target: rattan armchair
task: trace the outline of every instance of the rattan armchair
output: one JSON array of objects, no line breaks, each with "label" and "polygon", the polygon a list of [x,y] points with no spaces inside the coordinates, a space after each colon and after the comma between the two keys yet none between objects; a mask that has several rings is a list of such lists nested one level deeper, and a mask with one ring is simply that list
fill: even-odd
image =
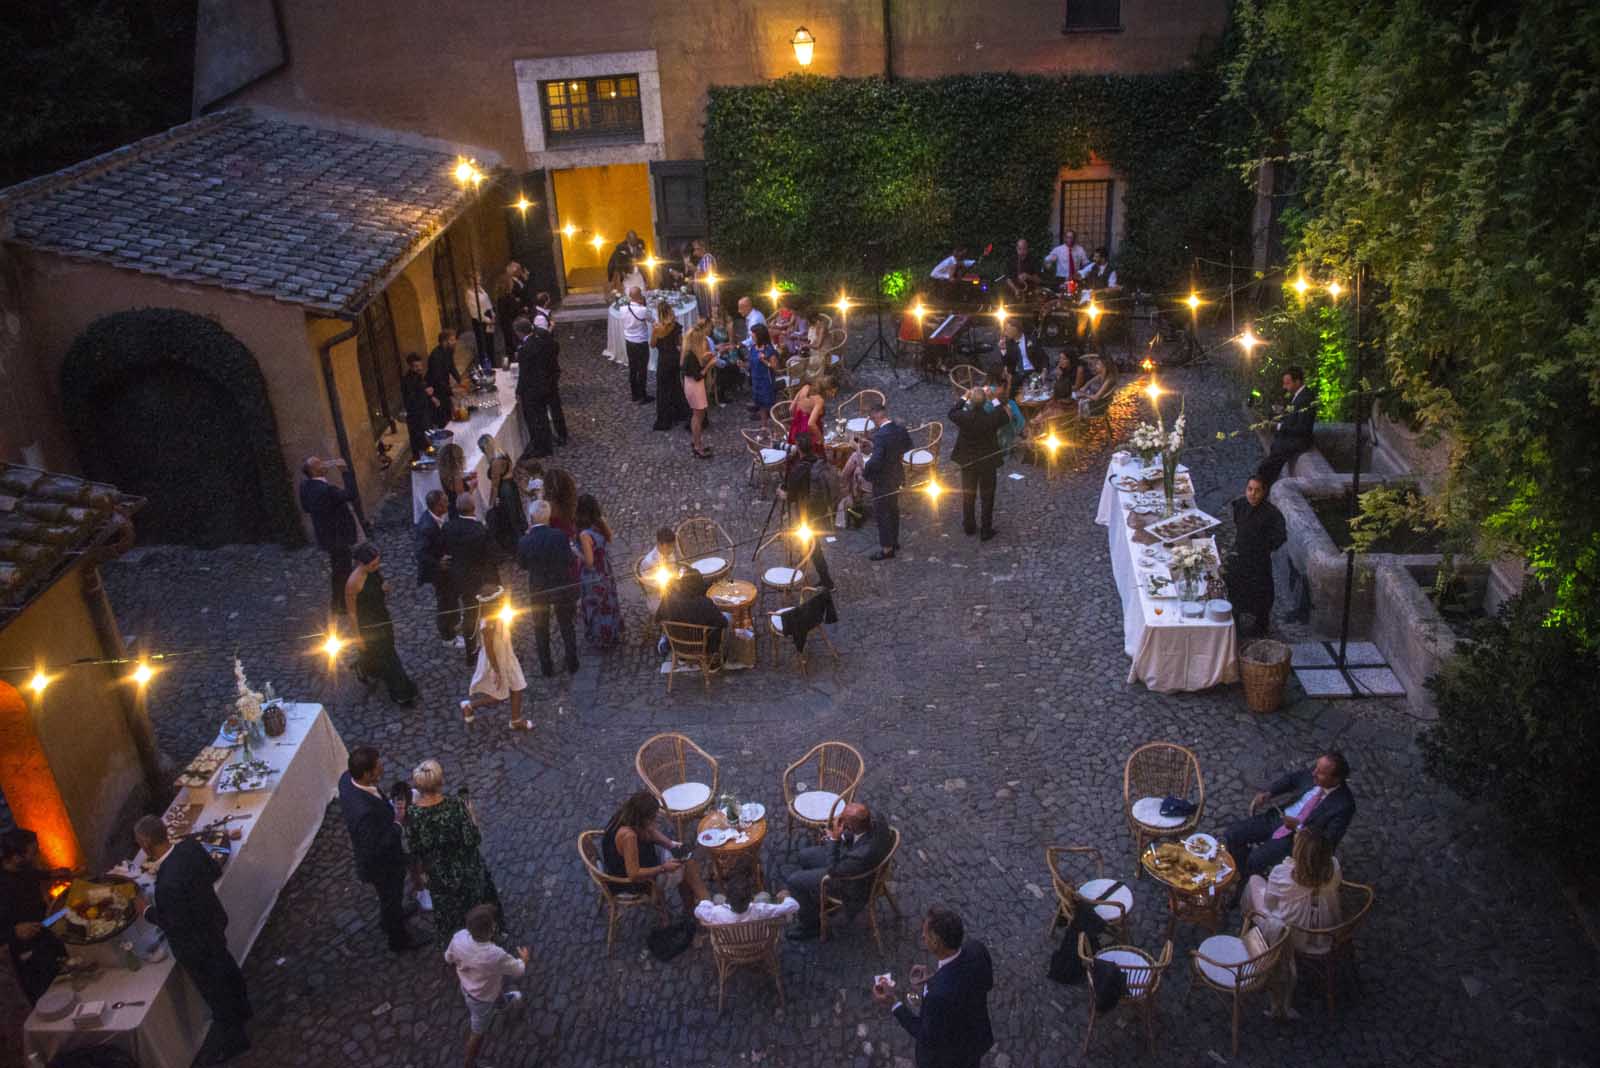
[{"label": "rattan armchair", "polygon": [[1343,920],[1335,926],[1323,928],[1307,928],[1289,923],[1292,950],[1296,963],[1319,973],[1323,980],[1330,1019],[1335,1015],[1335,980],[1339,964],[1348,960],[1353,974],[1356,964],[1355,935],[1375,902],[1375,890],[1369,885],[1342,880],[1338,890]]},{"label": "rattan armchair", "polygon": [[866,418],[873,406],[886,405],[886,396],[882,391],[869,388],[860,390],[844,401],[839,408],[840,413],[859,418]]},{"label": "rattan armchair", "polygon": [[703,516],[692,516],[680,522],[674,530],[678,559],[683,565],[694,569],[704,578],[708,586],[728,576],[732,572],[736,558],[736,545],[723,527],[714,520]]},{"label": "rattan armchair", "polygon": [[909,486],[920,484],[932,475],[937,466],[944,429],[943,422],[931,421],[909,430],[913,448],[904,454],[902,459],[905,466],[905,484]]},{"label": "rattan armchair", "polygon": [[[903,916],[887,884],[893,874],[893,864],[901,839],[900,831],[896,828],[889,828],[892,839],[890,848],[878,865],[870,871],[852,876],[824,875],[819,884],[819,910],[820,942],[828,939],[830,914],[844,913],[843,922],[848,923],[863,911],[867,915],[869,928],[878,951],[882,952],[881,936],[876,916],[876,908],[879,900],[887,902],[896,918]],[[865,897],[858,910],[852,911],[846,897],[850,892],[851,885],[866,882],[868,887]]]},{"label": "rattan armchair", "polygon": [[1104,861],[1098,849],[1081,846],[1046,846],[1046,859],[1057,900],[1057,907],[1052,917],[1048,933],[1053,934],[1057,926],[1070,926],[1079,907],[1092,907],[1096,915],[1118,933],[1119,937],[1126,937],[1126,919],[1134,904],[1132,889],[1125,884],[1117,888],[1117,880],[1104,877]]},{"label": "rattan armchair", "polygon": [[680,663],[700,667],[705,688],[709,692],[711,675],[721,671],[722,665],[722,652],[720,644],[715,650],[711,649],[711,634],[716,628],[704,625],[674,622],[663,622],[660,627],[669,644],[669,655],[667,679],[667,692],[671,693],[675,676]]},{"label": "rattan armchair", "polygon": [[1287,926],[1282,927],[1275,940],[1266,940],[1264,931],[1255,929],[1258,921],[1265,918],[1259,912],[1249,911],[1245,916],[1238,936],[1214,935],[1204,940],[1196,950],[1191,951],[1193,974],[1187,997],[1203,984],[1231,1001],[1232,1015],[1232,1055],[1237,1059],[1243,996],[1268,989],[1278,968],[1283,964],[1289,932]]},{"label": "rattan armchair", "polygon": [[662,925],[668,921],[668,911],[655,880],[648,880],[649,892],[640,891],[625,878],[607,874],[603,869],[601,853],[602,830],[587,830],[580,833],[578,841],[578,852],[588,874],[600,894],[600,907],[607,909],[607,955],[610,956],[620,912],[630,908],[645,906],[655,906]]},{"label": "rattan armchair", "polygon": [[[756,570],[758,593],[756,615],[767,620],[779,605],[792,607],[798,604],[801,593],[806,587],[806,570],[816,549],[820,535],[805,537],[795,531],[779,531],[757,547],[751,558]],[[781,562],[774,559],[775,551],[769,552],[775,544],[783,550]],[[763,553],[767,553],[767,564],[762,563]]]},{"label": "rattan armchair", "polygon": [[802,356],[792,356],[786,359],[784,373],[775,377],[775,385],[782,390],[784,400],[790,401],[806,379],[806,373],[807,358]]},{"label": "rattan armchair", "polygon": [[[815,746],[784,771],[782,784],[786,805],[786,831],[792,845],[795,824],[812,831],[824,831],[841,808],[852,801],[864,773],[864,761],[858,750],[843,741],[828,741]],[[806,774],[811,784],[802,790],[799,774],[815,762],[815,772]]]},{"label": "rattan armchair", "polygon": [[[779,659],[779,651],[788,637],[783,628],[783,618],[785,614],[806,603],[810,598],[823,592],[822,588],[807,586],[799,591],[797,605],[780,608],[766,616],[768,633],[772,644],[772,661],[775,666]],[[820,621],[810,630],[808,638],[819,636],[827,646],[836,667],[840,661],[840,655],[828,632],[826,623]],[[809,657],[807,653],[796,650],[796,659],[802,676],[807,674]],[[835,590],[828,593],[836,595]]]},{"label": "rattan armchair", "polygon": [[[1126,820],[1135,840],[1135,863],[1146,844],[1167,837],[1180,837],[1194,831],[1203,816],[1205,795],[1203,779],[1197,758],[1191,750],[1175,743],[1151,742],[1136,749],[1126,762],[1124,776],[1124,803]],[[1169,796],[1194,801],[1196,810],[1187,817],[1162,817],[1159,812],[1161,801]]]},{"label": "rattan armchair", "polygon": [[1130,945],[1114,945],[1094,952],[1086,934],[1079,933],[1078,956],[1083,965],[1089,989],[1089,1024],[1085,1034],[1083,1052],[1087,1053],[1098,1013],[1093,965],[1096,959],[1116,965],[1123,974],[1125,990],[1121,1000],[1130,1004],[1138,1011],[1144,1022],[1148,1052],[1153,1056],[1155,1052],[1154,1026],[1155,998],[1172,958],[1173,945],[1170,939],[1165,942],[1159,957],[1152,957],[1146,952]]},{"label": "rattan armchair", "polygon": [[789,428],[789,422],[792,416],[793,403],[791,399],[782,399],[773,404],[769,410],[770,421],[775,425],[780,439],[786,441]]},{"label": "rattan armchair", "polygon": [[724,924],[709,924],[705,926],[718,976],[719,1016],[725,1006],[725,985],[728,974],[738,967],[760,967],[771,975],[777,991],[779,1007],[785,1005],[778,952],[782,931],[792,914]]},{"label": "rattan armchair", "polygon": [[789,454],[784,449],[771,446],[762,432],[742,427],[740,434],[751,457],[750,477],[751,485],[756,486],[761,496],[765,497],[771,492],[771,488],[781,482]]},{"label": "rattan armchair", "polygon": [[684,735],[676,733],[662,733],[649,738],[636,753],[636,772],[643,783],[661,803],[666,816],[676,822],[679,841],[691,841],[687,833],[690,822],[708,810],[717,795],[719,780],[718,760]]},{"label": "rattan armchair", "polygon": [[987,376],[983,369],[970,364],[960,364],[950,369],[948,376],[952,384],[963,393],[971,389],[984,384]]}]

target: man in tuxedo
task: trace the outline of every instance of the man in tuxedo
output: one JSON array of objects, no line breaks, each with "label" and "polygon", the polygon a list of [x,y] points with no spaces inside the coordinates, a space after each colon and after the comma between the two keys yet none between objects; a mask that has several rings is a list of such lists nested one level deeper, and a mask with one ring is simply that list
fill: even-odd
[{"label": "man in tuxedo", "polygon": [[1017,320],[1013,318],[1007,322],[1003,328],[1000,351],[1000,361],[1006,380],[1007,396],[1014,399],[1019,395],[1028,377],[1044,371],[1047,365],[1044,352],[1028,342]]},{"label": "man in tuxedo", "polygon": [[[786,880],[789,891],[800,904],[797,921],[786,936],[791,940],[804,941],[818,937],[820,925],[821,885],[824,876],[844,877],[859,876],[876,869],[891,848],[893,836],[883,823],[874,823],[867,805],[853,802],[843,807],[827,832],[823,844],[802,849],[797,856],[797,868]],[[847,908],[861,908],[869,891],[868,880],[840,883]]]},{"label": "man in tuxedo", "polygon": [[[559,345],[553,333],[536,320],[519,319],[514,328],[520,339],[517,357],[519,366],[517,392],[529,439],[528,455],[540,458],[552,456],[555,444],[567,445],[567,431],[559,393]],[[552,426],[555,438],[552,443]]]},{"label": "man in tuxedo", "polygon": [[863,476],[872,484],[873,504],[879,535],[880,548],[868,558],[878,561],[894,558],[899,548],[900,492],[905,483],[903,456],[913,448],[910,435],[899,423],[891,419],[884,404],[874,404],[869,411],[869,419],[874,427],[872,438],[872,454],[863,467]]},{"label": "man in tuxedo", "polygon": [[459,621],[458,603],[452,595],[448,571],[448,556],[444,535],[444,527],[448,517],[448,502],[446,493],[441,489],[434,489],[425,496],[426,510],[414,527],[414,554],[417,565],[417,580],[420,585],[433,585],[436,596],[436,627],[440,639],[446,646],[465,647],[465,640],[457,632]]},{"label": "man in tuxedo", "polygon": [[184,967],[211,1011],[214,1026],[197,1063],[218,1065],[251,1048],[244,1025],[253,1016],[244,979],[226,941],[227,915],[213,888],[222,873],[204,846],[190,837],[173,844],[162,818],[148,814],[137,821],[133,833],[138,844],[155,865],[154,903],[143,904],[143,917],[163,930],[176,961]]},{"label": "man in tuxedo", "polygon": [[1257,475],[1269,490],[1281,473],[1284,466],[1296,456],[1312,447],[1316,404],[1316,396],[1305,385],[1305,371],[1297,365],[1286,370],[1282,378],[1282,387],[1289,398],[1287,406],[1276,424],[1272,445],[1267,455],[1258,467]]},{"label": "man in tuxedo", "polygon": [[311,517],[316,544],[329,555],[331,579],[330,611],[335,615],[345,615],[345,585],[353,569],[351,550],[359,539],[353,508],[355,497],[349,490],[333,486],[327,479],[328,467],[344,469],[346,464],[340,459],[325,459],[313,456],[306,459],[302,467],[304,478],[299,488],[299,499],[302,510]]},{"label": "man in tuxedo", "polygon": [[1266,807],[1256,814],[1229,826],[1224,833],[1224,842],[1245,875],[1266,875],[1293,850],[1294,834],[1304,826],[1320,832],[1336,849],[1354,814],[1357,804],[1347,781],[1349,769],[1345,756],[1335,749],[1321,753],[1313,766],[1283,775],[1254,797],[1252,808],[1259,808],[1279,794],[1289,799],[1287,805]]},{"label": "man in tuxedo", "polygon": [[453,611],[458,615],[468,664],[476,664],[478,649],[478,622],[480,606],[476,594],[484,585],[499,586],[498,575],[493,559],[493,541],[486,526],[476,516],[477,500],[470,490],[457,495],[455,517],[447,519],[442,529],[445,552],[448,559],[446,567]]},{"label": "man in tuxedo", "polygon": [[452,392],[453,384],[464,384],[464,379],[456,364],[455,355],[458,334],[453,330],[446,329],[439,332],[437,345],[429,354],[425,376],[426,384],[433,392],[435,426],[443,427],[450,422],[453,407]]},{"label": "man in tuxedo", "polygon": [[567,673],[575,674],[578,669],[575,617],[579,597],[577,559],[567,535],[549,525],[551,511],[549,501],[535,500],[530,507],[530,528],[518,543],[517,562],[528,573],[530,602],[537,648],[542,674],[547,677],[554,675],[550,633],[552,614],[560,629]]},{"label": "man in tuxedo", "polygon": [[407,356],[407,369],[401,380],[401,390],[404,407],[410,449],[413,461],[423,458],[427,454],[429,447],[427,433],[434,425],[435,401],[432,388],[428,386],[424,372],[424,361],[418,353],[412,353]]},{"label": "man in tuxedo", "polygon": [[954,911],[937,904],[929,907],[922,930],[924,943],[938,963],[931,972],[923,965],[913,965],[908,978],[912,988],[920,988],[921,1002],[920,1014],[896,998],[893,983],[875,982],[872,996],[879,1005],[892,1005],[892,1014],[913,1038],[916,1068],[975,1068],[995,1043],[986,999],[994,986],[992,961],[985,946],[975,939],[965,939],[963,922]]},{"label": "man in tuxedo", "polygon": [[409,859],[403,848],[401,831],[392,804],[382,790],[383,763],[376,750],[368,746],[358,746],[350,751],[346,773],[341,774],[338,784],[340,806],[352,841],[357,874],[360,879],[373,885],[378,897],[381,925],[392,951],[403,952],[426,944],[425,940],[414,938],[405,922],[406,908],[402,900]]},{"label": "man in tuxedo", "polygon": [[[998,432],[1010,419],[1005,405],[991,402],[988,390],[983,387],[975,387],[952,407],[948,416],[959,432],[951,457],[961,467],[961,489],[963,505],[963,530],[968,535],[979,534],[981,541],[988,541],[996,535],[993,518],[997,473],[1003,461],[998,440]],[[981,527],[978,522],[981,501]]]}]

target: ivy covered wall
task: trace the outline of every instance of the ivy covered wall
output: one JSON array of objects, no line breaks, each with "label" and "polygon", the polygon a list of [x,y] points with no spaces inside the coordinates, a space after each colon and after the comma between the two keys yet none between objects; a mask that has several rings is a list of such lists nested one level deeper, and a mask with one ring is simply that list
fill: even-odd
[{"label": "ivy covered wall", "polygon": [[1009,74],[962,75],[929,80],[834,79],[797,75],[755,85],[711,89],[704,138],[713,246],[731,270],[859,278],[865,241],[883,240],[886,268],[911,268],[919,278],[958,241],[977,251],[992,242],[998,252],[1022,235],[1042,251],[1050,246],[1052,200],[1060,168],[1081,168],[1098,156],[1124,178],[1125,238],[1117,260],[1124,284],[1151,287],[1186,284],[1192,254],[1225,260],[1230,246],[1247,263],[1250,192],[1216,147],[1222,120],[1216,80],[1203,70],[1156,75],[1047,77]]}]

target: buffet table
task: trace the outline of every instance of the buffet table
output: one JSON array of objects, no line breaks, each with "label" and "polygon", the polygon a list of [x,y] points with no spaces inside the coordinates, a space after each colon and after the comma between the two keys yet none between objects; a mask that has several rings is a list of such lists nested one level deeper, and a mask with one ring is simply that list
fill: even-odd
[{"label": "buffet table", "polygon": [[[460,446],[465,454],[465,471],[477,473],[480,516],[491,503],[483,495],[488,492],[487,460],[478,441],[485,433],[493,438],[498,449],[517,459],[527,444],[526,428],[520,413],[516,392],[517,376],[509,370],[496,371],[496,394],[499,406],[471,410],[466,422],[451,421],[447,428],[455,434],[452,443]],[[426,495],[433,490],[441,488],[436,467],[410,472],[413,501],[413,523],[420,520],[426,509]],[[488,394],[469,394],[465,396],[469,403],[482,403]]]},{"label": "buffet table", "polygon": [[[280,772],[270,777],[268,789],[246,793],[214,793],[211,788],[181,789],[172,806],[203,803],[195,828],[232,814],[229,826],[241,831],[215,890],[229,916],[228,941],[236,958],[243,961],[263,927],[280,891],[312,845],[348,759],[346,747],[320,704],[286,704],[286,733],[259,746],[256,755]],[[142,1068],[190,1068],[209,1027],[209,1012],[194,985],[169,954],[134,971],[119,967],[103,967],[76,990],[79,1001],[102,1000],[108,1004],[107,1016],[95,1027],[77,1027],[70,1017],[49,1021],[32,1012],[24,1025],[24,1049],[48,1061],[66,1051],[109,1044],[128,1051]],[[113,942],[154,943],[156,933],[140,919]],[[74,956],[90,955],[105,959],[101,946],[69,947]],[[152,893],[153,875],[137,877],[147,895]],[[115,1001],[128,1003],[122,1009],[108,1009]],[[142,851],[134,859],[135,868],[145,860]],[[56,986],[73,982],[62,976]]]},{"label": "buffet table", "polygon": [[1113,459],[1102,487],[1096,522],[1108,527],[1109,547],[1115,582],[1123,604],[1125,651],[1132,659],[1127,681],[1139,681],[1155,692],[1195,691],[1238,680],[1236,629],[1232,620],[1217,622],[1204,617],[1184,619],[1178,598],[1154,598],[1140,585],[1137,558],[1144,547],[1134,540],[1135,531],[1128,523],[1127,495],[1112,485],[1118,475],[1139,476],[1143,466],[1135,460],[1121,466]]},{"label": "buffet table", "polygon": [[[624,332],[628,312],[624,306],[609,308],[606,350],[601,355],[625,365],[627,360]],[[686,336],[699,317],[695,297],[674,293],[670,298],[676,318]],[[663,294],[659,292],[646,293],[646,301],[651,313],[651,326],[655,321],[655,311]],[[649,370],[654,371],[657,364],[657,351],[653,345],[650,349]]]}]

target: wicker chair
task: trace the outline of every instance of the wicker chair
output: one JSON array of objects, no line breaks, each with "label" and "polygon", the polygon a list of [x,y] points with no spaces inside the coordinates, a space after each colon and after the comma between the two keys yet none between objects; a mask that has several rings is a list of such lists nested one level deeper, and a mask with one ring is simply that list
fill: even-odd
[{"label": "wicker chair", "polygon": [[714,520],[703,516],[692,516],[679,523],[675,529],[675,540],[679,561],[700,573],[709,585],[727,577],[732,572],[736,557],[736,546],[724,528]]},{"label": "wicker chair", "polygon": [[789,422],[792,416],[793,402],[789,399],[782,399],[773,404],[769,411],[770,419],[777,429],[780,440],[786,440],[789,428]]},{"label": "wicker chair", "polygon": [[[797,605],[802,592],[806,587],[806,569],[817,547],[819,536],[813,535],[802,543],[799,535],[790,531],[779,531],[757,547],[751,558],[756,570],[758,591],[756,614],[758,618],[770,620],[778,605],[792,607]],[[781,544],[784,551],[784,562],[771,562],[771,553],[765,566],[761,562],[762,554],[775,544]]]},{"label": "wicker chair", "polygon": [[918,485],[925,481],[937,467],[944,429],[943,422],[931,421],[909,431],[913,443],[912,448],[902,458],[906,468],[905,481],[906,486]]},{"label": "wicker chair", "polygon": [[675,676],[680,663],[700,666],[704,687],[709,692],[711,675],[720,671],[722,666],[722,654],[720,646],[715,652],[709,648],[710,636],[714,628],[705,625],[671,622],[663,622],[660,627],[669,644],[670,655],[667,679],[667,692],[671,693]]},{"label": "wicker chair", "polygon": [[[1195,754],[1187,748],[1173,743],[1153,742],[1140,747],[1127,759],[1124,775],[1124,796],[1125,814],[1129,828],[1135,839],[1135,862],[1147,843],[1166,837],[1180,837],[1192,832],[1199,824],[1203,815],[1205,795],[1203,777]],[[1169,796],[1195,801],[1195,811],[1186,818],[1160,816],[1161,801]]]},{"label": "wicker chair", "polygon": [[708,924],[703,928],[708,934],[713,960],[717,969],[719,985],[719,1016],[725,1006],[725,986],[728,973],[739,967],[759,967],[770,973],[776,986],[779,1006],[785,1005],[778,953],[782,931],[792,914],[763,919],[731,923]]},{"label": "wicker chair", "polygon": [[785,400],[791,400],[806,379],[806,373],[807,358],[800,356],[792,356],[787,359],[784,372],[774,378],[775,385],[781,390]]},{"label": "wicker chair", "polygon": [[[790,607],[783,607],[767,616],[768,625],[767,629],[773,646],[772,660],[775,666],[779,658],[779,652],[787,636],[783,630],[783,614],[794,610]],[[837,668],[840,657],[825,624],[819,622],[810,632],[810,636],[820,636],[830,652]],[[808,587],[803,588],[799,594],[799,603],[803,604],[822,591],[820,587]],[[796,657],[802,676],[807,674],[809,655],[798,651]]]},{"label": "wicker chair", "polygon": [[636,772],[643,783],[660,802],[667,817],[676,822],[679,841],[690,841],[687,831],[691,822],[708,810],[717,795],[719,780],[719,765],[717,760],[684,735],[676,733],[662,733],[648,739],[636,753]]},{"label": "wicker chair", "polygon": [[669,920],[666,905],[654,880],[649,881],[649,892],[638,892],[627,879],[604,873],[601,857],[602,830],[587,830],[580,833],[578,841],[578,852],[589,876],[600,894],[600,907],[607,909],[607,955],[610,956],[620,912],[633,907],[654,906],[663,925]]},{"label": "wicker chair", "polygon": [[1318,972],[1323,979],[1330,1020],[1335,1014],[1335,981],[1339,963],[1348,961],[1354,975],[1356,963],[1355,935],[1375,902],[1375,890],[1369,885],[1341,880],[1339,891],[1343,921],[1337,925],[1325,928],[1309,928],[1288,924],[1291,935],[1291,945],[1296,963]]},{"label": "wicker chair", "polygon": [[968,364],[959,364],[951,369],[949,373],[949,379],[954,386],[963,392],[984,384],[986,380],[986,373],[979,367]]},{"label": "wicker chair", "polygon": [[1125,983],[1125,992],[1122,999],[1135,1007],[1144,1021],[1148,1052],[1155,1054],[1154,1028],[1155,997],[1172,959],[1172,942],[1167,939],[1159,957],[1153,958],[1146,952],[1129,945],[1116,945],[1093,952],[1086,934],[1079,933],[1078,957],[1083,964],[1089,988],[1089,1025],[1085,1034],[1083,1052],[1087,1053],[1097,1017],[1097,997],[1094,990],[1093,964],[1096,959],[1114,964],[1122,971]]},{"label": "wicker chair", "polygon": [[[782,783],[786,804],[786,832],[792,845],[795,824],[812,831],[821,831],[827,828],[839,809],[851,802],[864,774],[864,762],[858,750],[844,742],[830,741],[815,746],[785,770]],[[815,761],[815,773],[808,790],[798,791],[798,774],[810,765]]]},{"label": "wicker chair", "polygon": [[[1125,884],[1104,900],[1100,899],[1116,885],[1117,880],[1104,877],[1104,863],[1100,852],[1093,847],[1071,846],[1047,846],[1045,851],[1047,864],[1057,899],[1057,907],[1050,924],[1049,933],[1053,935],[1056,926],[1070,925],[1078,908],[1087,905],[1121,937],[1126,938],[1126,919],[1134,904],[1132,889]],[[1074,871],[1063,870],[1069,864]]]},{"label": "wicker chair", "polygon": [[772,487],[781,482],[788,455],[785,450],[769,446],[761,433],[744,427],[739,432],[751,457],[750,480],[762,497],[769,496]]},{"label": "wicker chair", "polygon": [[[853,876],[824,875],[819,885],[819,908],[820,941],[827,941],[830,915],[843,913],[843,923],[849,923],[860,912],[866,912],[870,931],[878,951],[882,952],[881,936],[876,918],[876,907],[879,900],[886,901],[897,919],[903,915],[887,885],[892,875],[894,859],[901,840],[900,830],[891,827],[892,842],[888,852],[875,868],[870,871]],[[844,896],[850,883],[868,882],[868,890],[859,910],[851,911]]]},{"label": "wicker chair", "polygon": [[1193,974],[1187,998],[1202,984],[1232,1001],[1232,1055],[1237,1059],[1243,995],[1269,989],[1276,971],[1283,963],[1289,931],[1286,925],[1281,929],[1276,940],[1268,941],[1255,924],[1266,917],[1251,910],[1245,916],[1238,936],[1214,935],[1204,940],[1196,950],[1191,951]]},{"label": "wicker chair", "polygon": [[860,390],[844,401],[839,408],[840,414],[852,414],[857,418],[866,418],[874,405],[886,405],[886,397],[882,391],[868,388]]}]

